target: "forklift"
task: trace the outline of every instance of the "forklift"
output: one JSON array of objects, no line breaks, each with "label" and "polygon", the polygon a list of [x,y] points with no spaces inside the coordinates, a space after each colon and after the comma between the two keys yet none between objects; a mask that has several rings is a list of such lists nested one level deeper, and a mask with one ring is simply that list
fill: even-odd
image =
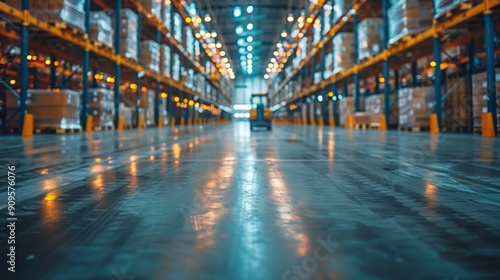
[{"label": "forklift", "polygon": [[252,108],[250,111],[250,128],[252,132],[256,127],[260,127],[265,128],[268,130],[272,130],[272,125],[271,121],[272,119],[272,115],[270,107],[270,101],[269,97],[267,93],[253,93],[250,100]]}]

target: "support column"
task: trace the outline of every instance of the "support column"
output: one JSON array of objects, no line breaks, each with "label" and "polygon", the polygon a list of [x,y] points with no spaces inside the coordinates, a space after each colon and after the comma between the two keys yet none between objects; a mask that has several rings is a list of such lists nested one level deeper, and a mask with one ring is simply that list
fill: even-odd
[{"label": "support column", "polygon": [[418,69],[418,65],[417,61],[413,61],[411,65],[412,79],[412,86],[414,87],[418,87],[419,85],[419,81],[418,77],[419,73]]},{"label": "support column", "polygon": [[[140,100],[142,88],[142,84],[141,81],[142,77],[141,73],[137,72],[135,77],[137,88],[136,87],[135,102],[135,122],[136,120],[135,126],[139,128],[140,108]],[[141,52],[141,43],[142,21],[142,15],[141,13],[137,13],[138,17],[138,21],[136,39],[136,48],[139,55]]]},{"label": "support column", "polygon": [[434,59],[436,63],[434,70],[434,84],[435,112],[437,116],[438,126],[440,132],[442,129],[442,72],[440,68],[441,64],[441,42],[438,36],[434,37],[434,42],[433,46],[434,50]]},{"label": "support column", "polygon": [[[115,66],[115,73],[114,96],[114,100],[115,114],[114,123],[115,127],[119,127],[118,126],[120,115],[120,94],[121,72],[121,66],[119,62]],[[121,16],[122,0],[116,0],[115,3],[115,30],[121,30]],[[115,32],[115,40],[114,44],[115,50],[115,54],[120,54],[121,44],[121,39],[120,32]]]},{"label": "support column", "polygon": [[[155,83],[155,89],[154,117],[154,122],[158,128],[159,124],[160,110],[160,93],[161,95],[160,88],[160,81],[157,80]],[[157,29],[156,32],[156,43],[160,45],[161,43],[161,34],[160,30]]]},{"label": "support column", "polygon": [[[86,127],[88,115],[89,88],[89,84],[88,77],[90,61],[90,54],[88,48],[85,48],[83,57],[82,84],[82,105],[80,109],[80,117],[83,129],[87,128]],[[85,0],[85,31],[88,35],[90,31],[90,8],[91,0]]]},{"label": "support column", "polygon": [[[19,105],[20,103],[19,118],[19,133],[22,134],[24,125],[25,114],[27,113],[27,105],[28,77],[28,62],[27,58],[28,52],[28,43],[29,39],[28,34],[28,28],[29,30],[28,22],[23,21],[21,26],[20,43],[20,76],[19,78],[20,84]],[[29,0],[22,0],[21,5],[21,10],[25,11],[28,10],[29,4]]]},{"label": "support column", "polygon": [[495,36],[494,21],[491,10],[487,10],[484,15],[485,42],[486,56],[486,74],[487,88],[488,108],[488,112],[491,113],[493,120],[493,125],[495,136],[498,136],[498,129],[497,127],[498,123],[497,110],[496,81],[495,58],[495,45],[494,38]]},{"label": "support column", "polygon": [[332,97],[332,112],[335,124],[335,126],[338,126],[338,124],[340,120],[341,119],[337,118],[338,113],[337,111],[338,105],[337,107],[338,97],[338,86],[337,81],[335,81],[332,86],[332,90],[334,95],[334,101]]},{"label": "support column", "polygon": [[[390,123],[390,113],[391,115],[390,108],[390,71],[389,62],[387,58],[383,62],[384,91],[384,112],[386,123],[386,127],[388,127]],[[390,4],[389,0],[382,0],[382,5],[383,27],[383,39],[384,49],[387,49],[389,45],[389,24],[388,11]],[[397,76],[395,75],[396,80],[395,84],[397,84]],[[397,96],[397,87],[395,90]]]},{"label": "support column", "polygon": [[475,60],[476,56],[475,51],[475,41],[471,40],[469,44],[468,51],[469,58],[468,65],[467,77],[468,81],[468,98],[469,120],[469,130],[472,134],[474,130],[474,126],[473,97],[473,75],[475,71]]},{"label": "support column", "polygon": [[50,88],[53,89],[57,88],[58,87],[56,83],[57,82],[56,65],[55,65],[57,58],[54,56],[52,56],[50,61],[49,76],[49,80]]},{"label": "support column", "polygon": [[[354,98],[355,112],[359,112],[361,108],[360,107],[360,87],[359,74],[356,72],[353,77],[354,81]],[[353,46],[358,46],[358,17],[356,13],[354,16],[353,14],[353,30],[354,38]],[[354,50],[354,60],[355,64],[359,64],[359,59],[358,52]]]}]

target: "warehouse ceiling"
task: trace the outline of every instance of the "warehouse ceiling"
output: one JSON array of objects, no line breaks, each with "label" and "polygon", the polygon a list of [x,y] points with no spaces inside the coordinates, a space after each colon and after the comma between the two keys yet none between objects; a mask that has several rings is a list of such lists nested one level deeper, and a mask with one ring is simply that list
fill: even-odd
[{"label": "warehouse ceiling", "polygon": [[305,0],[195,0],[198,9],[201,15],[210,14],[213,20],[213,25],[219,35],[219,39],[226,47],[229,55],[231,64],[235,71],[236,75],[264,75],[270,58],[276,49],[276,45],[279,41],[281,32],[285,27],[286,19],[289,14],[297,15],[300,10],[306,5]]}]

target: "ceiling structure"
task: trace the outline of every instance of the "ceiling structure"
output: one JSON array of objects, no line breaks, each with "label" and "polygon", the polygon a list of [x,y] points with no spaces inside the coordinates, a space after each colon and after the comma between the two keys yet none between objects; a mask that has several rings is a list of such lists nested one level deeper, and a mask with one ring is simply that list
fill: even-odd
[{"label": "ceiling structure", "polygon": [[229,56],[228,60],[236,75],[245,75],[250,76],[257,75],[262,76],[266,74],[266,69],[270,59],[276,49],[276,45],[282,38],[280,36],[283,30],[289,31],[287,19],[290,15],[297,16],[300,10],[304,8],[306,0],[195,0],[197,8],[201,16],[210,14],[211,24],[216,30],[219,35],[218,38],[223,45]]}]

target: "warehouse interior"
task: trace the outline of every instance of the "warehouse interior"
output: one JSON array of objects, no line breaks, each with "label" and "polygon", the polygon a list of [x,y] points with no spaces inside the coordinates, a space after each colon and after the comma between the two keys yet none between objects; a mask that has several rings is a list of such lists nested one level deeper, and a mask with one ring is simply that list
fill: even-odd
[{"label": "warehouse interior", "polygon": [[0,228],[2,279],[405,279],[499,279],[500,191],[500,0],[1,0],[0,5],[0,167],[0,207],[4,221]]}]

